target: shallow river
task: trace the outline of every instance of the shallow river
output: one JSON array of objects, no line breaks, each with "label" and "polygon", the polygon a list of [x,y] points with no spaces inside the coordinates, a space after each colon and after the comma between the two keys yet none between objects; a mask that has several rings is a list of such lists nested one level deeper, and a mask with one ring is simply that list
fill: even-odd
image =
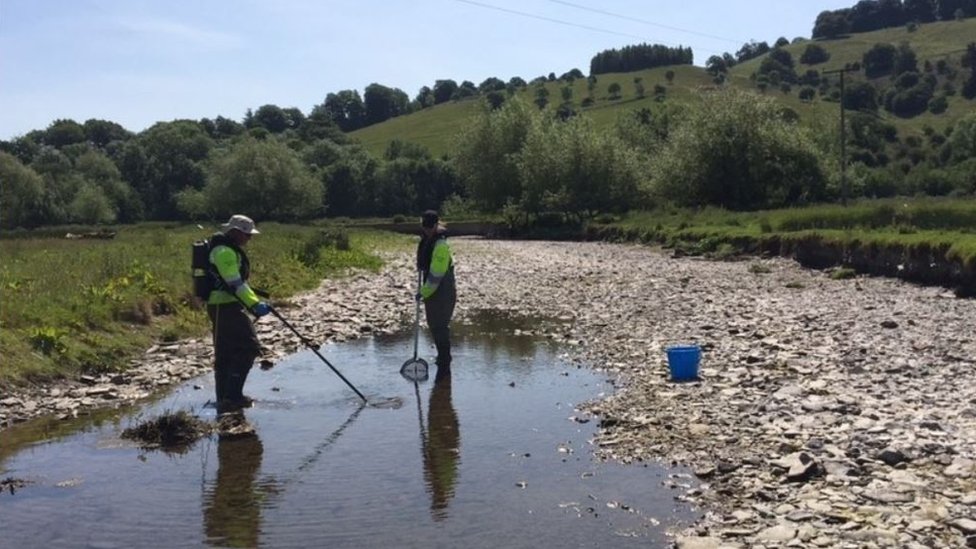
[{"label": "shallow river", "polygon": [[[694,512],[673,498],[682,491],[666,487],[671,480],[686,483],[683,473],[655,465],[627,466],[592,461],[590,443],[598,421],[577,414],[574,405],[613,389],[601,376],[561,361],[558,349],[543,339],[515,331],[532,327],[484,314],[471,324],[455,326],[455,360],[451,377],[435,381],[436,366],[431,365],[430,379],[415,385],[398,374],[399,367],[412,353],[412,333],[370,338],[324,347],[321,352],[371,401],[396,400],[399,407],[367,407],[310,351],[294,354],[267,371],[253,370],[245,390],[258,401],[245,415],[258,431],[255,437],[227,439],[211,436],[178,453],[141,449],[118,437],[122,429],[164,412],[188,409],[211,421],[215,411],[204,406],[213,391],[210,377],[194,380],[140,408],[101,413],[73,424],[71,432],[46,432],[43,442],[20,444],[53,425],[43,419],[0,433],[0,472],[31,483],[13,493],[0,494],[0,544],[4,547],[462,547],[665,547],[665,528],[694,519]],[[422,336],[421,355],[429,357],[433,346]]]}]

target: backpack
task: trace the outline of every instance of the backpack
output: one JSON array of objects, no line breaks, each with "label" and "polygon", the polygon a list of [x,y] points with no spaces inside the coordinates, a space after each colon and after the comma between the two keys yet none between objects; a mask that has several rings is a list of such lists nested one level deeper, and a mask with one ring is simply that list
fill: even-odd
[{"label": "backpack", "polygon": [[192,250],[191,269],[193,285],[193,295],[197,298],[204,302],[208,300],[210,294],[215,288],[214,280],[211,274],[210,256],[211,246],[209,239],[195,241],[192,245]]}]

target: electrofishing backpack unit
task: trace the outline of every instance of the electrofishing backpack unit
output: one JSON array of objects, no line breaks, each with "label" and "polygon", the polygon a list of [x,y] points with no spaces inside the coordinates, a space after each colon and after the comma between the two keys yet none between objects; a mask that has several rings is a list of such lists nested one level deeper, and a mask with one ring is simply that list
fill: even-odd
[{"label": "electrofishing backpack unit", "polygon": [[210,273],[210,257],[211,245],[209,240],[197,240],[192,245],[192,251],[191,268],[193,284],[193,295],[205,303],[208,299],[210,294],[214,289],[214,283],[213,278]]}]

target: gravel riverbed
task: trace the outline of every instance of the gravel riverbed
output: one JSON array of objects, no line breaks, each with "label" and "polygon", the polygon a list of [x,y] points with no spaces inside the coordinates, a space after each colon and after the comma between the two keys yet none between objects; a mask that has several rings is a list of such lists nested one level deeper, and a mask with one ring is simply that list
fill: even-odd
[{"label": "gravel riverbed", "polygon": [[[705,513],[701,522],[675,535],[675,546],[689,548],[757,547],[976,547],[976,340],[976,301],[956,298],[949,291],[880,278],[834,279],[781,258],[718,263],[696,258],[673,258],[666,252],[638,245],[453,239],[459,289],[458,320],[484,308],[543,318],[537,331],[563,344],[568,361],[607,372],[618,390],[605,399],[581,404],[577,415],[601,422],[593,447],[597,457],[625,462],[654,461],[686,465],[696,473],[691,477],[675,475],[667,482]],[[412,307],[412,256],[392,255],[383,271],[328,282],[278,308],[312,341],[337,341],[401,329]],[[5,394],[0,399],[0,426],[46,413],[68,418],[93,407],[131,402],[169,385],[208,372],[212,356],[208,338],[154,346],[126,372]],[[681,343],[699,343],[703,349],[699,383],[671,383],[664,348]],[[270,362],[298,349],[302,342],[270,316],[257,323]]]}]

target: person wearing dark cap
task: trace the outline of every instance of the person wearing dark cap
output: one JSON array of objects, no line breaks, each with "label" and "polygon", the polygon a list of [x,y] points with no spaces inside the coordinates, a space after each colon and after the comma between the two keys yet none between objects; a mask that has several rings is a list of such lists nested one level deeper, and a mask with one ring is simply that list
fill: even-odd
[{"label": "person wearing dark cap", "polygon": [[248,258],[243,248],[258,231],[253,220],[243,215],[233,215],[227,223],[222,225],[223,231],[214,235],[210,240],[209,272],[214,282],[214,287],[207,300],[207,311],[212,324],[212,331],[215,353],[215,380],[216,404],[218,415],[250,406],[251,400],[243,394],[244,384],[254,361],[260,355],[260,347],[249,312],[258,317],[268,314],[271,310],[268,304],[260,300],[248,284],[250,269]]},{"label": "person wearing dark cap", "polygon": [[421,218],[422,236],[417,251],[417,268],[421,272],[423,283],[416,298],[423,299],[427,321],[437,350],[437,356],[435,362],[438,367],[438,377],[449,372],[452,359],[449,327],[456,303],[456,287],[453,262],[450,249],[447,242],[447,230],[439,221],[439,216],[435,210],[424,211]]}]

